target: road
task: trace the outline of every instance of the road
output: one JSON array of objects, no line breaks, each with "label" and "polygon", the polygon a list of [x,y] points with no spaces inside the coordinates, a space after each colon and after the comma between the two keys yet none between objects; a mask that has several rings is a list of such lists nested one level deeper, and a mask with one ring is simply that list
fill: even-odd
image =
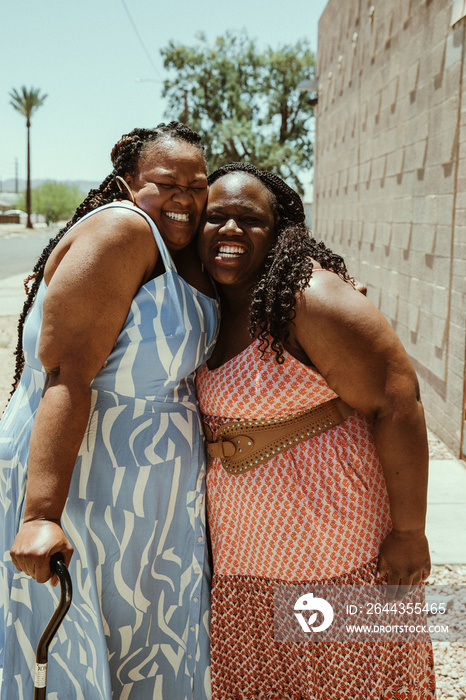
[{"label": "road", "polygon": [[30,232],[6,233],[0,236],[0,279],[4,279],[11,276],[30,272],[48,241],[56,233],[56,229],[38,229]]}]

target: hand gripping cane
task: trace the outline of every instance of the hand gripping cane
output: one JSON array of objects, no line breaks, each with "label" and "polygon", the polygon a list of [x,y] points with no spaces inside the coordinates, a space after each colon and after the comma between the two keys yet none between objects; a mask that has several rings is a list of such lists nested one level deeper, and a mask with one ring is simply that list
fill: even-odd
[{"label": "hand gripping cane", "polygon": [[51,572],[57,574],[59,578],[61,590],[61,594],[59,604],[41,637],[37,646],[36,657],[34,689],[34,700],[46,700],[47,660],[48,647],[52,639],[65,616],[71,604],[72,592],[72,587],[70,575],[64,561],[63,555],[60,552],[53,555],[50,560],[50,564]]}]

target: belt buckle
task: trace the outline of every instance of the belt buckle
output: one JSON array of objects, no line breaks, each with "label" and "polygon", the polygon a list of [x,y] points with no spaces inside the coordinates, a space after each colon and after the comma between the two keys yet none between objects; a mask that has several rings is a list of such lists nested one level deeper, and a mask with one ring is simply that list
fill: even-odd
[{"label": "belt buckle", "polygon": [[224,454],[227,458],[232,460],[242,458],[248,455],[254,448],[255,443],[253,438],[250,436],[241,434],[225,440],[223,444],[228,444],[228,443],[234,447],[234,452],[227,454],[224,449]]}]

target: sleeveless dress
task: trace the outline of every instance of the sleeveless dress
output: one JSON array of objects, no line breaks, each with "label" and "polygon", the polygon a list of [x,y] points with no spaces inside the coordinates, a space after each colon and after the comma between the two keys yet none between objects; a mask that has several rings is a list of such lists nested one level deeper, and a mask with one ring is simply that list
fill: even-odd
[{"label": "sleeveless dress", "polygon": [[[77,459],[61,524],[75,549],[70,565],[74,601],[48,651],[47,700],[177,700],[210,698],[209,623],[210,570],[206,547],[204,447],[194,385],[194,371],[211,355],[218,328],[218,302],[196,290],[180,277],[155,225],[145,213],[127,202],[102,206],[133,208],[150,223],[166,272],[139,288],[110,357],[91,384],[91,409],[87,428]],[[4,638],[2,700],[32,699],[36,644],[59,600],[59,587],[38,583],[16,570],[8,556],[23,513],[30,432],[45,380],[37,352],[46,287],[43,281],[24,328],[25,367],[20,382],[1,421],[0,444],[0,581],[4,615],[0,620]]]},{"label": "sleeveless dress", "polygon": [[[258,467],[240,475],[230,475],[215,457],[207,474],[207,505],[213,557],[211,647],[213,700],[245,698],[311,700],[415,700],[436,698],[431,643],[376,645],[373,641],[308,644],[282,640],[276,636],[274,613],[285,591],[307,592],[306,584],[317,581],[339,586],[376,586],[376,558],[382,541],[391,529],[388,498],[383,473],[374,445],[372,422],[354,410],[346,420],[317,436],[293,446]],[[276,419],[302,411],[337,397],[320,374],[285,351],[283,364],[278,364],[270,352],[262,357],[257,339],[244,350],[217,369],[201,368],[196,379],[200,409],[215,438],[220,425],[230,421]]]}]

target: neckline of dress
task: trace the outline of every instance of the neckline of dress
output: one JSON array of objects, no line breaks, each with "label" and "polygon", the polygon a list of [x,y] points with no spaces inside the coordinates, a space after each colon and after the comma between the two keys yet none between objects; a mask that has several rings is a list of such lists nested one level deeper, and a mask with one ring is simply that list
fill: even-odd
[{"label": "neckline of dress", "polygon": [[[104,206],[121,205],[131,210],[136,211],[146,219],[150,226],[159,249],[162,260],[165,267],[165,272],[152,278],[139,288],[142,289],[155,280],[165,277],[168,273],[176,275],[189,289],[198,295],[218,303],[217,295],[213,297],[202,292],[192,285],[187,282],[184,277],[178,273],[176,265],[168,248],[156,224],[148,214],[134,203],[127,200],[116,200]],[[159,244],[155,230],[160,238]],[[215,294],[217,287],[213,286]]]},{"label": "neckline of dress", "polygon": [[196,294],[216,303],[218,306],[219,302],[218,297],[212,297],[202,292],[192,285],[187,282],[177,271],[176,269],[169,269],[163,273],[152,278],[140,287],[138,291],[145,288],[152,283],[169,275],[174,275],[186,286]]},{"label": "neckline of dress", "polygon": [[[209,369],[207,361],[204,365],[209,373],[213,373],[223,369],[231,363],[236,361],[244,354],[245,354],[252,349],[254,345],[260,342],[260,338],[255,338],[242,350],[231,358],[222,364],[215,368]],[[286,348],[283,348],[283,353],[286,357],[286,361],[291,361],[299,364],[300,367],[308,368],[309,370],[316,369],[311,366],[306,365],[293,356]]]},{"label": "neckline of dress", "polygon": [[[165,272],[150,279],[140,287],[135,296],[143,289],[145,289],[149,284],[157,282],[155,281],[161,279],[169,275],[174,275],[186,286],[197,295],[204,297],[204,298],[213,302],[217,305],[219,304],[218,298],[210,296],[202,292],[192,285],[187,282],[175,269],[170,269],[165,271]],[[42,281],[45,289],[49,287],[48,286],[43,277]]]}]

